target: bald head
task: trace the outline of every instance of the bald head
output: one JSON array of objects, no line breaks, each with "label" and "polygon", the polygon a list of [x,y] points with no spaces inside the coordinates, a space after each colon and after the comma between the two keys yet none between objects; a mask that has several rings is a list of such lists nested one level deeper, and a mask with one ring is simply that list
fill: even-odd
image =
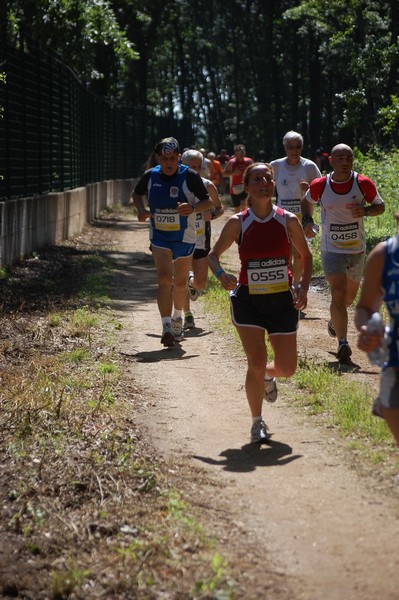
[{"label": "bald head", "polygon": [[331,152],[330,161],[333,168],[333,172],[332,176],[334,181],[341,182],[348,180],[351,175],[353,163],[354,159],[353,154],[351,147],[345,144],[339,144],[334,146]]},{"label": "bald head", "polygon": [[349,155],[353,157],[353,152],[350,146],[340,143],[342,144],[338,144],[332,148],[331,153],[332,158],[334,155],[341,154]]}]

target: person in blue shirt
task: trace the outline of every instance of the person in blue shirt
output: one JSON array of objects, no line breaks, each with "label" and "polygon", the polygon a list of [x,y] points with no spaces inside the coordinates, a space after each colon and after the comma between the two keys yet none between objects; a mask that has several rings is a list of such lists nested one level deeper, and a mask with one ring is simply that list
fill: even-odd
[{"label": "person in blue shirt", "polygon": [[[162,330],[161,343],[168,348],[183,339],[183,309],[186,298],[189,272],[196,241],[196,213],[204,212],[213,206],[202,180],[198,174],[180,163],[179,144],[175,138],[167,137],[159,141],[154,149],[158,165],[142,174],[131,195],[137,211],[137,217],[140,222],[150,221],[150,235],[151,249],[158,277],[157,302],[162,321]],[[147,201],[148,208],[144,207]]]},{"label": "person in blue shirt", "polygon": [[[369,354],[382,344],[383,331],[378,332],[369,330],[368,322],[372,314],[378,311],[384,302],[390,317],[388,350],[385,363],[381,371],[380,392],[373,405],[373,414],[385,419],[398,446],[399,444],[399,353],[398,349],[399,331],[399,234],[376,245],[370,253],[366,262],[365,273],[360,295],[355,312],[355,325],[359,332],[358,341],[359,349]],[[395,218],[399,223],[399,214],[395,214]]]}]

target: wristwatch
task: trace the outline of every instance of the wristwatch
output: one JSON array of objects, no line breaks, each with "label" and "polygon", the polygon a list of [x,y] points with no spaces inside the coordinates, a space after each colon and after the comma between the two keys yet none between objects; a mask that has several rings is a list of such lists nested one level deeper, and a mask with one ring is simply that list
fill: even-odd
[{"label": "wristwatch", "polygon": [[372,206],[365,206],[364,209],[365,215],[364,215],[365,217],[369,216],[370,211],[371,207]]}]

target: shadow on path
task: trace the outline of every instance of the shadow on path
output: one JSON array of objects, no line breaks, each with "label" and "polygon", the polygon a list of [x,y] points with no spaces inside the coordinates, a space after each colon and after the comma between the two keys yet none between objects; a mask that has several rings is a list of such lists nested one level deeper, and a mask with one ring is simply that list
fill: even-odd
[{"label": "shadow on path", "polygon": [[177,345],[171,348],[165,348],[160,350],[140,352],[128,354],[129,353],[123,353],[123,356],[132,360],[136,362],[145,363],[154,363],[164,361],[185,360],[195,358],[199,356],[198,354],[187,354],[181,347]]},{"label": "shadow on path", "polygon": [[282,466],[302,457],[300,454],[292,455],[292,448],[287,444],[277,441],[269,440],[267,445],[248,444],[236,449],[228,449],[221,452],[219,456],[224,457],[219,460],[201,456],[193,455],[192,458],[199,460],[207,464],[219,466],[223,467],[223,470],[233,472],[249,472],[253,471],[258,467]]}]

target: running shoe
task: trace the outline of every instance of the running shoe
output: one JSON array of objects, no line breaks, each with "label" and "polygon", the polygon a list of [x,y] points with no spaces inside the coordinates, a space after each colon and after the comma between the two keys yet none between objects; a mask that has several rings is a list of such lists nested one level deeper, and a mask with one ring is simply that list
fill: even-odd
[{"label": "running shoe", "polygon": [[178,317],[177,319],[172,319],[171,326],[173,336],[176,341],[181,341],[184,339],[183,322],[182,318]]},{"label": "running shoe", "polygon": [[345,339],[344,339],[339,342],[337,353],[337,357],[339,362],[341,363],[345,363],[349,361],[351,354],[352,356],[352,351],[348,343]]},{"label": "running shoe", "polygon": [[166,347],[170,347],[174,346],[175,342],[175,338],[172,329],[171,323],[165,323],[163,326],[162,336],[161,339],[161,343]]},{"label": "running shoe", "polygon": [[276,378],[268,379],[265,378],[264,383],[264,396],[267,402],[274,403],[277,399],[277,395],[278,395],[277,391]]},{"label": "running shoe", "polygon": [[329,320],[327,326],[327,330],[330,337],[336,337],[336,333],[333,325],[332,320]]},{"label": "running shoe", "polygon": [[190,296],[190,300],[195,301],[197,300],[200,294],[199,290],[193,287],[191,283],[194,279],[194,275],[193,271],[189,271],[188,284],[189,292]]},{"label": "running shoe", "polygon": [[269,440],[271,436],[268,432],[268,428],[266,424],[262,418],[254,422],[251,428],[251,442],[253,443],[260,444],[265,443]]},{"label": "running shoe", "polygon": [[372,407],[372,415],[377,417],[384,418],[382,411],[382,409],[380,399],[378,396],[374,401]]},{"label": "running shoe", "polygon": [[193,316],[191,312],[190,312],[185,315],[184,325],[184,329],[194,329],[195,327],[194,317]]}]

